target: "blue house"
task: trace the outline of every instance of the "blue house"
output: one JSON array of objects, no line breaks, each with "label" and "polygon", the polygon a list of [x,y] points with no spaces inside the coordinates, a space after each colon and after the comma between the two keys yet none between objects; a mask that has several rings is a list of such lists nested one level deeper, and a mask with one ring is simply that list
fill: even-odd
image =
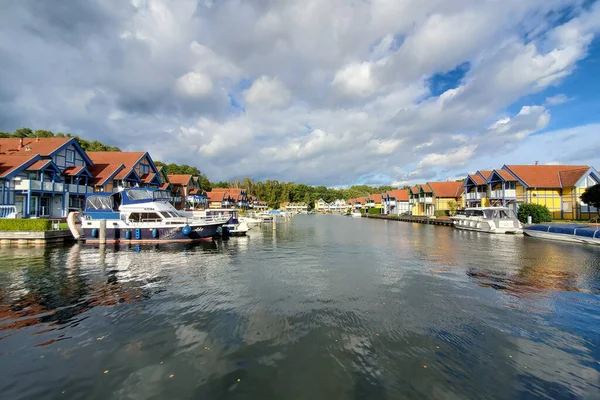
[{"label": "blue house", "polygon": [[86,194],[92,192],[93,188],[89,185],[92,175],[89,169],[92,162],[75,138],[0,138],[0,205],[15,206],[18,213],[23,217],[66,217],[70,209],[81,208]]}]

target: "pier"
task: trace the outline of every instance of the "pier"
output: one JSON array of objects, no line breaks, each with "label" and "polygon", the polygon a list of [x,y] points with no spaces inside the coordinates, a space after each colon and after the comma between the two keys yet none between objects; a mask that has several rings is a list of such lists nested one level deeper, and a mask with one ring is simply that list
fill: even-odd
[{"label": "pier", "polygon": [[73,241],[74,239],[70,230],[66,230],[35,231],[0,231],[0,245],[45,245],[51,243],[60,243],[66,241]]},{"label": "pier", "polygon": [[399,221],[425,224],[446,226],[453,227],[453,222],[449,218],[445,217],[430,218],[425,216],[408,216],[396,215],[376,214],[372,215],[366,214],[362,216],[364,217],[374,219],[379,219]]}]

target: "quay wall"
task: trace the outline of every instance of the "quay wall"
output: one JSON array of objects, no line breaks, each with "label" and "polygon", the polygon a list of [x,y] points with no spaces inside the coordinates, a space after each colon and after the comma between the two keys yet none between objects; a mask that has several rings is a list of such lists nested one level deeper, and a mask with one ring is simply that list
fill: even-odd
[{"label": "quay wall", "polygon": [[72,241],[74,238],[70,230],[54,230],[50,231],[0,231],[0,245],[6,246],[15,245],[45,245],[49,243],[60,243],[66,241]]},{"label": "quay wall", "polygon": [[393,215],[381,214],[376,214],[372,215],[366,214],[361,215],[363,218],[378,219],[390,220],[406,222],[419,223],[424,224],[439,225],[444,226],[453,227],[453,222],[448,218],[439,217],[437,218],[432,218],[420,216]]}]

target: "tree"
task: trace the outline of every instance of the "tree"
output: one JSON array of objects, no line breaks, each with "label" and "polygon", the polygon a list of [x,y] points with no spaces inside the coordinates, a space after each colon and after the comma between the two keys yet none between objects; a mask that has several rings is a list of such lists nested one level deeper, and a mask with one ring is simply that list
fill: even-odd
[{"label": "tree", "polygon": [[33,136],[33,132],[32,129],[24,127],[25,128],[20,128],[15,130],[14,135],[14,137],[23,138],[29,137]]},{"label": "tree", "polygon": [[459,204],[454,200],[449,200],[447,204],[449,211],[450,216],[454,216],[459,207]]},{"label": "tree", "polygon": [[550,222],[552,219],[550,212],[545,205],[533,204],[524,204],[519,207],[517,215],[518,219],[523,223],[527,223],[528,216],[532,216],[532,222],[538,224],[536,223]]},{"label": "tree", "polygon": [[587,188],[581,196],[581,201],[589,206],[594,207],[597,209],[599,216],[600,214],[600,183],[595,185]]}]

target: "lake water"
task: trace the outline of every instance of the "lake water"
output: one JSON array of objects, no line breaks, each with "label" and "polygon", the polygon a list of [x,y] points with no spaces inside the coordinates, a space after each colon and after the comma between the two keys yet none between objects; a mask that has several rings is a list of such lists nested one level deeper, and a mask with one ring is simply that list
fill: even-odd
[{"label": "lake water", "polygon": [[520,236],[493,236],[444,227],[333,216],[297,216],[273,230],[269,226],[252,230],[249,237],[191,245],[127,246],[99,248],[91,245],[37,248],[0,248],[0,397],[7,399],[228,399],[259,399],[540,398],[600,398],[600,247],[548,242]]}]

